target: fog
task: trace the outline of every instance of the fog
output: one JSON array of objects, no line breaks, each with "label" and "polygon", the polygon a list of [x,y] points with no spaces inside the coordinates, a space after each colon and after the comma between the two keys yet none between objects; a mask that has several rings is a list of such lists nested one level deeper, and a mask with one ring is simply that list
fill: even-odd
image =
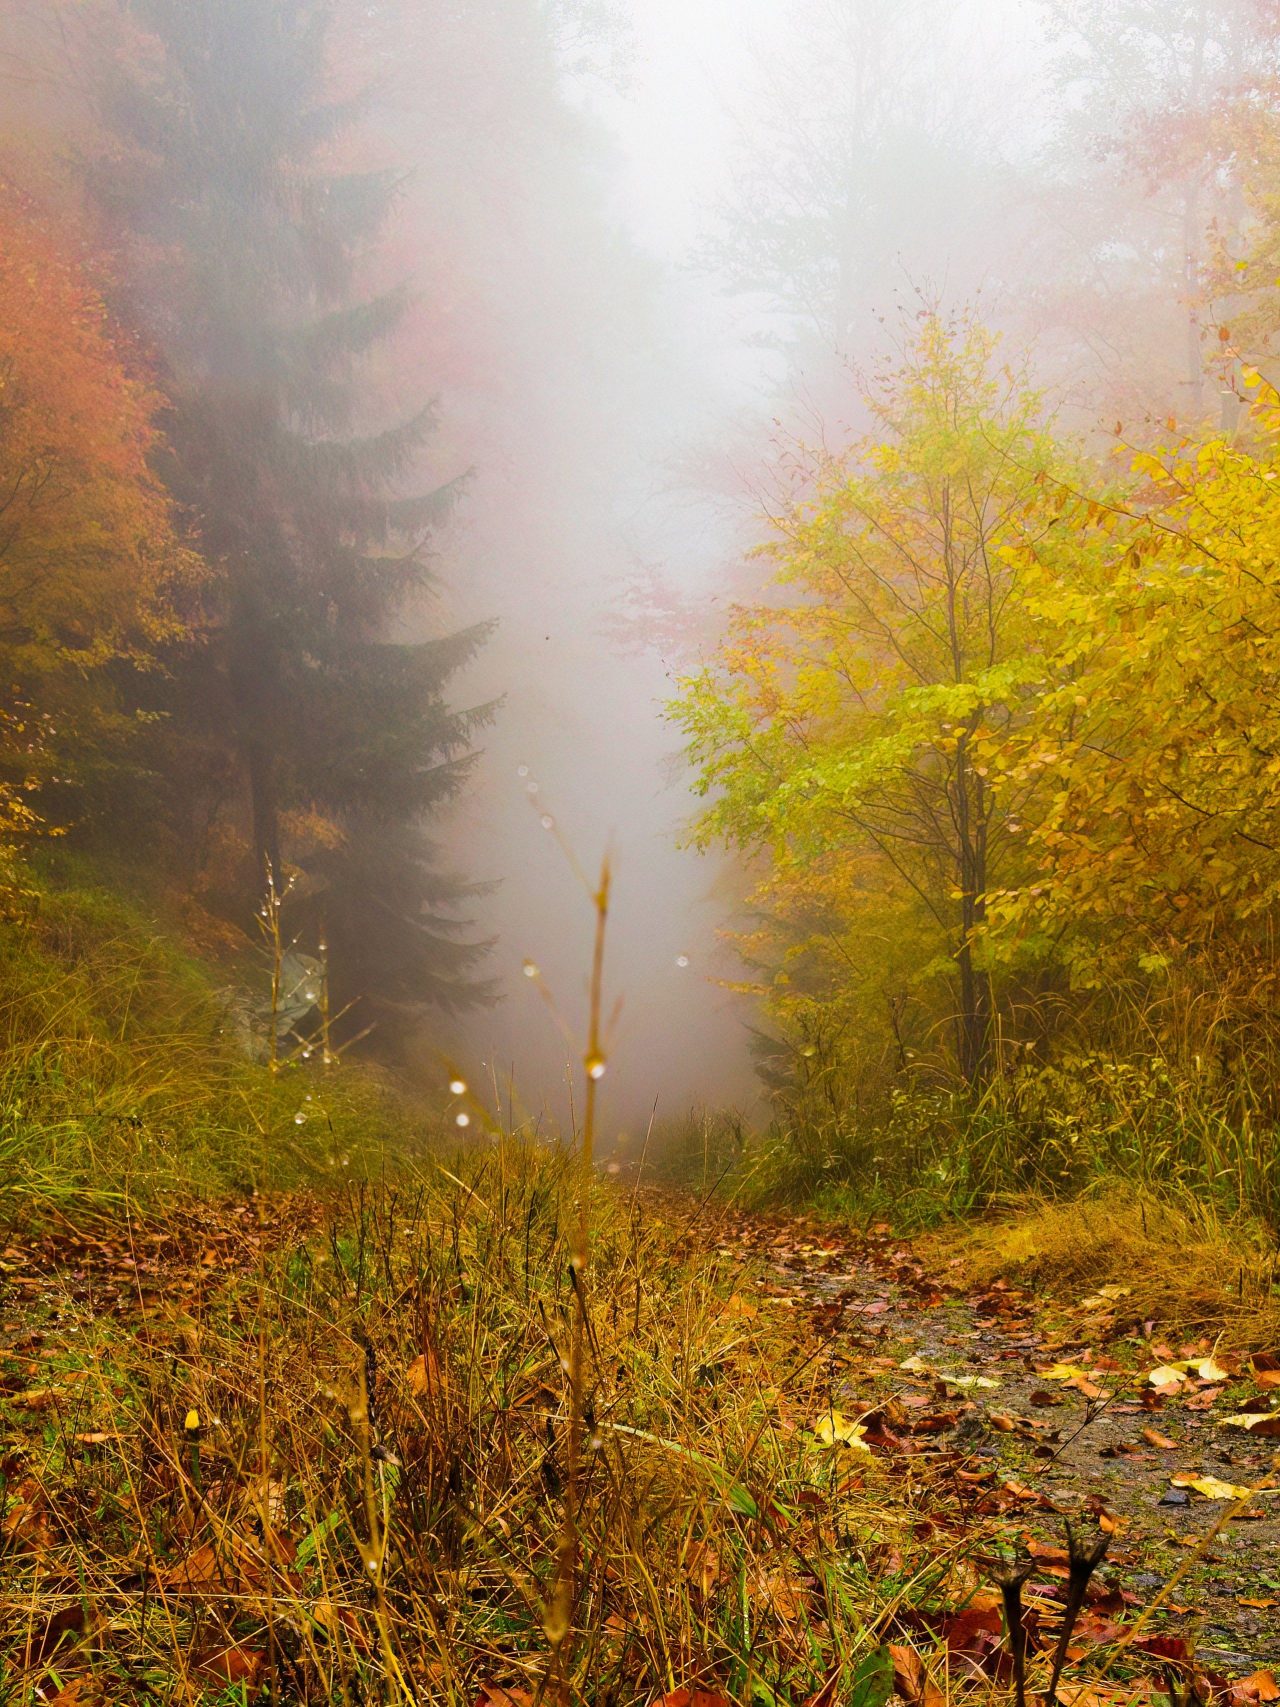
[{"label": "fog", "polygon": [[[335,83],[364,91],[356,156],[398,174],[394,211],[367,275],[412,289],[408,323],[372,366],[378,406],[395,411],[434,397],[437,426],[423,457],[431,480],[462,483],[450,520],[431,540],[436,594],[400,613],[400,633],[412,639],[480,622],[493,630],[450,690],[451,704],[492,708],[466,788],[429,828],[448,865],[477,887],[465,907],[473,937],[493,940],[484,968],[495,1000],[421,1025],[407,1059],[419,1078],[438,1079],[447,1059],[533,1117],[565,1118],[567,1078],[579,1070],[592,922],[589,889],[607,853],[615,875],[607,961],[611,1022],[606,1108],[611,1133],[699,1104],[757,1106],[748,1042],[757,1017],[723,932],[747,886],[734,861],[680,846],[694,806],[663,700],[716,635],[719,613],[759,578],[748,549],[769,533],[765,514],[799,439],[844,443],[864,425],[856,377],[886,352],[922,303],[977,307],[1073,426],[1088,434],[1115,409],[1131,422],[1180,385],[1189,410],[1206,404],[1185,353],[1196,336],[1187,231],[1208,229],[1220,185],[1193,170],[1162,178],[1138,144],[1150,92],[1202,108],[1245,76],[1252,6],[969,0],[387,0],[356,6],[333,6]],[[87,75],[76,7],[10,5],[6,128],[56,152],[73,130]],[[109,41],[114,8],[89,8]]]}]

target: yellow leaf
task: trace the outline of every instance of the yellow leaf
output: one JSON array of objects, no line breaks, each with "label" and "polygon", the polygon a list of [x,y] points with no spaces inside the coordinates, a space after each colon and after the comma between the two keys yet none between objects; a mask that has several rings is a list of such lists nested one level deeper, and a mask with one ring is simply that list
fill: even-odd
[{"label": "yellow leaf", "polygon": [[1193,1374],[1202,1380],[1212,1382],[1229,1380],[1229,1372],[1218,1364],[1211,1355],[1172,1363],[1158,1367],[1150,1372],[1147,1378],[1150,1384],[1157,1387],[1172,1386],[1189,1374]]},{"label": "yellow leaf", "polygon": [[1193,1476],[1184,1475],[1170,1477],[1171,1486],[1193,1490],[1209,1500],[1228,1500],[1237,1501],[1249,1497],[1253,1491],[1249,1488],[1231,1484],[1213,1476]]},{"label": "yellow leaf", "polygon": [[1268,1413],[1243,1413],[1220,1419],[1219,1426],[1235,1428],[1267,1436],[1280,1435],[1280,1411]]},{"label": "yellow leaf", "polygon": [[811,1426],[812,1432],[819,1443],[826,1447],[848,1446],[863,1451],[870,1451],[863,1438],[867,1430],[862,1423],[844,1417],[839,1411],[833,1410],[822,1414]]},{"label": "yellow leaf", "polygon": [[1081,1379],[1087,1379],[1090,1372],[1076,1365],[1057,1363],[1049,1369],[1038,1372],[1044,1379],[1059,1381],[1064,1383]]}]

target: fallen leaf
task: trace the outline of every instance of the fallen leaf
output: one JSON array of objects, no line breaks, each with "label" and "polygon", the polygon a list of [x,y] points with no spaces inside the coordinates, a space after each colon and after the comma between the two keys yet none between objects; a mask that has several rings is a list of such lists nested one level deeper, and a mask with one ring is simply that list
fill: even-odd
[{"label": "fallen leaf", "polygon": [[522,1687],[505,1687],[492,1683],[484,1683],[481,1688],[474,1707],[531,1707],[534,1697],[530,1691]]},{"label": "fallen leaf", "polygon": [[407,1368],[405,1374],[406,1385],[416,1397],[424,1397],[435,1389],[439,1383],[440,1374],[437,1356],[433,1348],[429,1348],[428,1352],[420,1354],[414,1358]]},{"label": "fallen leaf", "polygon": [[1194,1476],[1183,1475],[1170,1477],[1171,1485],[1177,1488],[1190,1489],[1211,1500],[1230,1500],[1235,1501],[1250,1497],[1251,1489],[1231,1484],[1212,1476]]},{"label": "fallen leaf", "polygon": [[1229,1371],[1219,1365],[1212,1356],[1197,1358],[1163,1364],[1149,1372],[1147,1379],[1150,1384],[1158,1388],[1173,1387],[1190,1374],[1194,1374],[1201,1381],[1220,1382],[1229,1379]]},{"label": "fallen leaf", "polygon": [[964,1390],[977,1389],[994,1389],[999,1387],[1000,1381],[996,1378],[977,1375],[966,1375],[956,1376],[940,1372],[938,1378],[948,1386]]},{"label": "fallen leaf", "polygon": [[1237,1604],[1243,1607],[1252,1609],[1265,1610],[1273,1608],[1280,1604],[1276,1599],[1259,1599],[1239,1596]]},{"label": "fallen leaf", "polygon": [[1219,1426],[1237,1428],[1259,1436],[1280,1436],[1280,1411],[1266,1413],[1243,1413],[1220,1419]]},{"label": "fallen leaf", "polygon": [[1231,1700],[1238,1703],[1269,1703],[1280,1699],[1280,1686],[1271,1670],[1261,1670],[1234,1682],[1230,1687]]},{"label": "fallen leaf", "polygon": [[1161,1450],[1175,1449],[1178,1443],[1167,1436],[1162,1434],[1153,1428],[1144,1428],[1142,1432],[1142,1438],[1149,1444]]},{"label": "fallen leaf", "polygon": [[829,1448],[845,1446],[867,1452],[871,1451],[864,1439],[867,1430],[863,1423],[846,1418],[838,1411],[833,1410],[825,1413],[809,1426],[819,1444]]},{"label": "fallen leaf", "polygon": [[1098,1288],[1096,1293],[1081,1300],[1080,1309],[1096,1309],[1101,1308],[1118,1300],[1132,1295],[1132,1288],[1118,1285],[1108,1285]]},{"label": "fallen leaf", "polygon": [[71,1680],[47,1701],[47,1707],[104,1707],[107,1699],[105,1687],[102,1681],[92,1676],[86,1676]]},{"label": "fallen leaf", "polygon": [[246,1543],[231,1534],[220,1544],[204,1543],[184,1560],[156,1572],[157,1583],[163,1588],[180,1593],[202,1593],[213,1591],[223,1594],[239,1594],[262,1587],[265,1577],[265,1565]]},{"label": "fallen leaf", "polygon": [[30,1670],[43,1663],[69,1635],[79,1635],[84,1631],[85,1615],[83,1606],[78,1601],[48,1616],[40,1629],[31,1634],[22,1657],[22,1669]]},{"label": "fallen leaf", "polygon": [[243,1684],[256,1690],[261,1683],[267,1666],[267,1656],[264,1651],[245,1649],[233,1646],[215,1652],[198,1662],[197,1669],[203,1678],[216,1683],[230,1685]]},{"label": "fallen leaf", "polygon": [[685,1551],[684,1568],[686,1577],[704,1598],[708,1597],[721,1578],[721,1563],[719,1555],[708,1543],[693,1540]]},{"label": "fallen leaf", "polygon": [[894,1688],[910,1707],[944,1707],[945,1698],[942,1692],[929,1678],[922,1657],[912,1648],[898,1644],[888,1644],[888,1653],[892,1662]]},{"label": "fallen leaf", "polygon": [[[654,1700],[650,1707],[733,1707],[732,1703],[722,1695],[696,1688],[692,1690],[682,1687]],[[523,1691],[523,1702],[513,1703],[513,1707],[523,1707],[531,1698]],[[505,1707],[505,1703],[497,1703],[495,1707]],[[484,1703],[478,1703],[476,1707],[484,1707]]]}]

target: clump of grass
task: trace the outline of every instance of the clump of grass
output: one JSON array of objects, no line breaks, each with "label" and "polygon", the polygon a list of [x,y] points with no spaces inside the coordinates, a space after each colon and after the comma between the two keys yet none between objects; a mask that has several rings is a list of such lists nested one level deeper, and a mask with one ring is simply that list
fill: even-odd
[{"label": "clump of grass", "polygon": [[1223,1334],[1238,1349],[1271,1349],[1280,1339],[1280,1253],[1262,1225],[1249,1217],[1225,1217],[1211,1198],[1188,1189],[1135,1190],[1132,1185],[1109,1181],[1087,1194],[1064,1201],[1023,1200],[992,1221],[970,1228],[954,1243],[969,1276],[978,1283],[1002,1276],[1015,1278],[1060,1299],[1072,1300],[1108,1284],[1130,1288],[1124,1303],[1125,1315],[1158,1321],[1162,1328]]}]

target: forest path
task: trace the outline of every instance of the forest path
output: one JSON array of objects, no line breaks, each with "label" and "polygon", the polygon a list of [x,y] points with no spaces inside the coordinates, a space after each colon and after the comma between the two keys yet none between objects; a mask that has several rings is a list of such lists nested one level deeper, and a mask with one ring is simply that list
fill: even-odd
[{"label": "forest path", "polygon": [[[621,1429],[701,1464],[718,1441],[718,1406],[756,1393],[760,1411],[723,1465],[736,1501],[696,1499],[697,1543],[662,1559],[666,1588],[709,1606],[723,1555],[739,1547],[758,1620],[782,1643],[801,1631],[827,1572],[846,1572],[857,1627],[892,1645],[896,1694],[907,1707],[943,1707],[944,1695],[919,1667],[957,1687],[1010,1682],[993,1555],[1023,1548],[1037,1565],[1024,1599],[1039,1678],[1060,1626],[1067,1571],[1062,1524],[1112,1540],[1075,1632],[1062,1707],[1122,1707],[1166,1693],[1165,1664],[1226,1707],[1262,1707],[1280,1698],[1280,1533],[1276,1441],[1222,1423],[1274,1399],[1280,1360],[1237,1361],[1207,1345],[1164,1344],[1158,1325],[1128,1320],[1123,1287],[1085,1299],[1038,1298],[1004,1281],[973,1288],[937,1242],[904,1243],[882,1226],[848,1234],[815,1217],[746,1213],[674,1193],[623,1188],[600,1240],[592,1309],[607,1342],[611,1307],[642,1299],[640,1273],[626,1268],[632,1220],[658,1230],[651,1250],[671,1259],[645,1306],[662,1383],[683,1396],[655,1435]],[[562,1392],[548,1379],[547,1320],[562,1280],[544,1266],[537,1310],[529,1307],[529,1198],[492,1247],[474,1241],[495,1225],[492,1197],[463,1186],[434,1200],[418,1231],[446,1255],[435,1330],[445,1361],[407,1355],[421,1329],[413,1286],[384,1290],[378,1230],[417,1206],[389,1191],[383,1220],[351,1220],[374,1203],[360,1190],[168,1207],[162,1221],[102,1214],[77,1227],[54,1213],[40,1228],[0,1236],[0,1562],[15,1579],[0,1596],[0,1647],[30,1683],[67,1665],[125,1678],[161,1660],[130,1622],[154,1584],[189,1594],[200,1618],[221,1617],[220,1646],[200,1647],[194,1626],[164,1663],[222,1682],[232,1659],[259,1680],[270,1666],[257,1605],[264,1559],[243,1560],[269,1531],[281,1545],[272,1592],[327,1606],[299,1557],[342,1511],[348,1460],[333,1422],[347,1345],[369,1323],[384,1352],[368,1391],[403,1459],[420,1439],[432,1380],[462,1394],[475,1300],[497,1299],[502,1332],[471,1393],[468,1431],[491,1443],[499,1423],[529,1448],[525,1506],[513,1504],[514,1478],[497,1485],[502,1511],[527,1513],[523,1558],[547,1560],[547,1442],[564,1419]],[[268,1379],[277,1398],[292,1392],[277,1473],[257,1475],[254,1447]],[[633,1391],[629,1335],[623,1332],[610,1359],[612,1403],[653,1408],[654,1381]],[[373,1652],[365,1587],[340,1579],[357,1653]],[[687,1295],[702,1298],[694,1339],[652,1324],[660,1311],[677,1326]],[[225,1595],[227,1564],[200,1527],[208,1504],[220,1548],[232,1536],[236,1595]],[[309,1301],[311,1262],[340,1280],[321,1313]],[[1177,1361],[1199,1364],[1160,1390],[1151,1370]],[[490,1644],[487,1602],[469,1664]],[[145,1532],[129,1490],[147,1486]],[[786,1461],[796,1473],[770,1483],[770,1465]],[[508,1617],[507,1576],[491,1592]],[[329,1700],[313,1677],[306,1700]]]},{"label": "forest path", "polygon": [[[966,1288],[957,1262],[936,1273],[927,1252],[893,1237],[887,1226],[849,1235],[818,1218],[732,1211],[707,1222],[718,1257],[734,1267],[743,1307],[804,1317],[829,1371],[830,1403],[836,1418],[862,1423],[870,1450],[904,1470],[953,1476],[972,1516],[1000,1519],[1012,1544],[1030,1547],[1044,1573],[1065,1579],[1064,1518],[1080,1532],[1113,1531],[1102,1578],[1110,1591],[1092,1600],[1079,1628],[1081,1646],[1109,1642],[1161,1596],[1143,1629],[1177,1659],[1193,1653],[1211,1671],[1236,1674],[1280,1663],[1280,1439],[1280,1415],[1268,1420],[1269,1438],[1225,1423],[1225,1418],[1271,1409],[1280,1387],[1280,1358],[1234,1359],[1207,1342],[1172,1343],[1157,1324],[1130,1319],[1123,1287],[1075,1300],[1039,1297],[1006,1281]],[[1162,1386],[1151,1382],[1152,1371],[1190,1360],[1205,1361]],[[1258,1490],[1249,1500],[1217,1496],[1175,1481],[1207,1479],[1208,1492]]]}]

